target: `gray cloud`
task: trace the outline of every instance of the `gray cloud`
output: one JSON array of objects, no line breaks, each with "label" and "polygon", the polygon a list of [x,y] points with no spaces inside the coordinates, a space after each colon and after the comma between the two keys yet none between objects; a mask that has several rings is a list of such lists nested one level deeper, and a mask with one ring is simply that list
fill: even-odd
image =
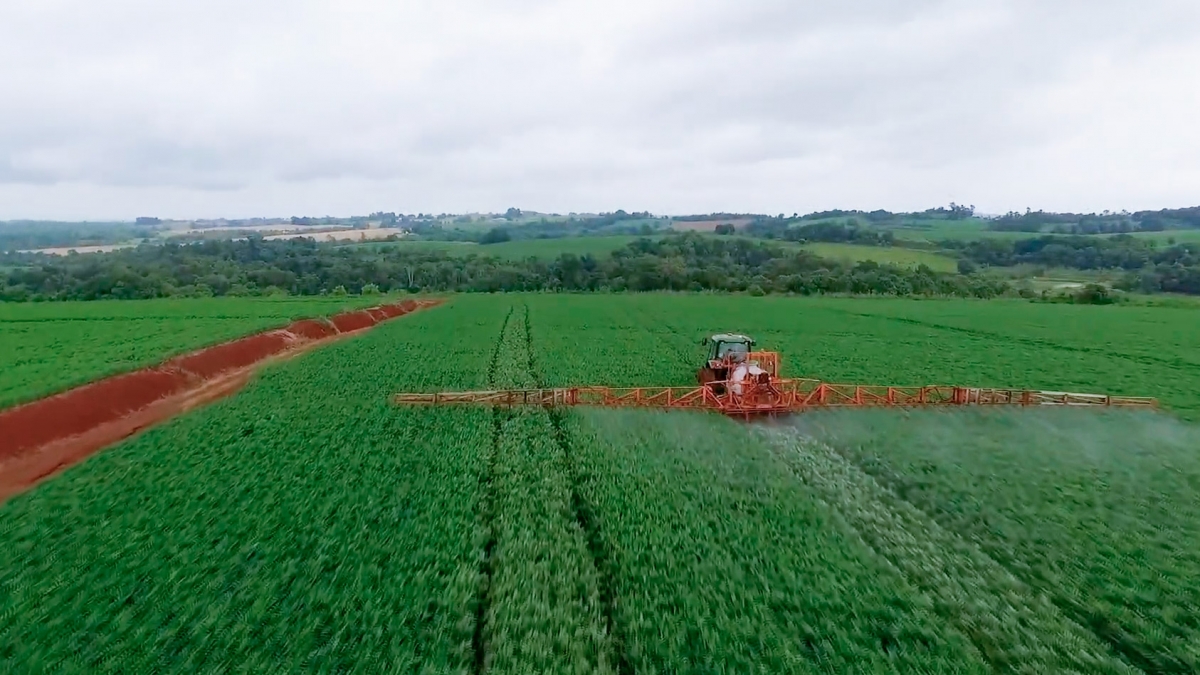
[{"label": "gray cloud", "polygon": [[41,0],[0,5],[0,217],[235,216],[365,212],[495,210],[512,205],[545,210],[649,209],[669,213],[716,209],[788,212],[824,208],[921,208],[955,199],[995,212],[1026,206],[1091,210],[1200,203],[1200,136],[1193,121],[1200,102],[1200,6],[1190,0],[1034,2],[1030,0],[749,0],[737,3],[697,0],[386,2],[382,0],[264,1]]}]

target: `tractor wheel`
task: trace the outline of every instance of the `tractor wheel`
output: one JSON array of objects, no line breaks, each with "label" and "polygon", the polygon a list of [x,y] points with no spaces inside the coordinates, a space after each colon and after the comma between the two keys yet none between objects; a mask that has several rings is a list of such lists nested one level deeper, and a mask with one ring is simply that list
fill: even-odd
[{"label": "tractor wheel", "polygon": [[702,386],[711,386],[717,394],[723,393],[724,387],[720,385],[714,385],[710,383],[726,380],[726,378],[711,367],[705,366],[700,369],[697,373],[697,382]]}]

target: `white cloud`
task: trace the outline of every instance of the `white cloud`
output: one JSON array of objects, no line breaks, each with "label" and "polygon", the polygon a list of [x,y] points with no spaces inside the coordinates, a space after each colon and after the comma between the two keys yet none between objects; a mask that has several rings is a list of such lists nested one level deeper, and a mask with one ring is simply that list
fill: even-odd
[{"label": "white cloud", "polygon": [[1200,136],[1193,119],[1200,106],[1200,5],[1188,1],[872,0],[838,2],[677,0],[408,2],[374,0],[296,1],[9,0],[0,11],[0,217],[240,216],[413,211],[501,210],[511,205],[542,210],[648,209],[668,213],[720,210],[789,212],[825,208],[923,208],[955,199],[994,212],[1026,207],[1087,210],[1176,206],[1198,203]]}]

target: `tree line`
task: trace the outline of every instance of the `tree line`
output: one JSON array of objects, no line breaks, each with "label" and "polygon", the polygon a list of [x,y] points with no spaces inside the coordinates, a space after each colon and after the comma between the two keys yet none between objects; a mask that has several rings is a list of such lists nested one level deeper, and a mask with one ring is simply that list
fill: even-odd
[{"label": "tree line", "polygon": [[1175,229],[1200,229],[1200,206],[1176,209],[1147,210],[1130,213],[1126,211],[1116,212],[1105,211],[1099,214],[1060,213],[1028,210],[1024,213],[1010,212],[989,222],[989,228],[996,231],[1049,232],[1063,234],[1112,234],[1145,231],[1161,231]]},{"label": "tree line", "polygon": [[966,240],[944,240],[931,245],[896,240],[890,231],[862,225],[856,217],[841,221],[827,221],[797,225],[788,219],[767,219],[752,222],[743,230],[746,235],[784,241],[849,243],[876,246],[897,246],[937,250],[959,258],[959,271],[964,274],[972,274],[980,267],[1008,267],[1028,265],[1086,270],[1119,270],[1127,273],[1114,285],[1121,289],[1148,293],[1162,292],[1200,295],[1200,244],[1186,242],[1160,247],[1152,241],[1121,234],[1105,237],[1077,235],[1049,235],[1012,240],[993,238]]},{"label": "tree line", "polygon": [[609,292],[662,290],[816,294],[829,293],[990,297],[1012,292],[1011,286],[1002,280],[935,272],[924,265],[915,269],[867,262],[848,264],[767,242],[711,237],[689,233],[655,239],[641,238],[606,256],[564,254],[554,259],[505,260],[485,254],[456,256],[444,251],[418,251],[402,247],[341,247],[319,244],[310,239],[267,241],[254,237],[239,241],[209,241],[190,244],[145,245],[109,253],[56,257],[11,254],[1,257],[0,299],[9,301],[125,299],[186,296],[258,295],[279,293],[314,295],[339,292],[438,291],[487,292],[518,291],[564,291]]},{"label": "tree line", "polygon": [[1106,237],[1044,235],[1040,237],[1012,240],[988,239],[942,242],[942,245],[977,263],[994,266],[1010,266],[1028,264],[1089,270],[1110,269],[1139,270],[1149,265],[1170,264],[1193,266],[1200,264],[1200,244],[1186,243],[1160,248],[1145,240],[1126,235]]},{"label": "tree line", "polygon": [[44,248],[117,244],[131,240],[152,237],[157,233],[157,225],[151,224],[97,222],[9,221],[0,223],[0,252]]},{"label": "tree line", "polygon": [[1165,247],[1157,247],[1151,242],[1127,235],[1104,237],[1046,235],[1041,237],[1015,240],[986,239],[956,242],[942,242],[943,246],[954,249],[965,259],[977,264],[992,266],[1013,266],[1025,264],[1086,270],[1123,270],[1127,274],[1115,285],[1119,288],[1149,293],[1160,292],[1200,294],[1200,243],[1181,243]]},{"label": "tree line", "polygon": [[827,220],[796,225],[795,220],[786,218],[769,218],[754,221],[746,225],[743,232],[749,236],[775,240],[795,242],[818,242],[849,243],[874,246],[892,246],[895,242],[893,231],[861,225],[857,218],[848,218],[843,221]]}]

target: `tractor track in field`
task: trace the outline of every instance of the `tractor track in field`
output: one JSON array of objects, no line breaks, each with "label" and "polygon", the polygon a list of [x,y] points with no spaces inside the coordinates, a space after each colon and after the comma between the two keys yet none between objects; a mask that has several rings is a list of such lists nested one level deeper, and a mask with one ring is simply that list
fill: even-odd
[{"label": "tractor track in field", "polygon": [[[1113,623],[1110,618],[1091,610],[1082,603],[1049,591],[1039,590],[1062,616],[1081,629],[1086,631],[1128,665],[1150,675],[1181,675],[1195,672],[1185,662],[1173,656],[1161,654],[1149,654],[1128,635],[1120,626]],[[937,527],[945,527],[946,532],[957,532],[952,528],[942,523],[936,516],[905,498],[900,484],[887,474],[869,470],[856,462],[854,456],[838,445],[832,445],[829,449],[893,496],[903,505],[921,514]],[[1030,579],[1008,561],[979,551],[981,555],[1030,588],[1035,589],[1042,585],[1039,579]]]},{"label": "tractor track in field", "polygon": [[[868,547],[934,603],[936,614],[963,634],[996,673],[1020,672],[1013,665],[1033,660],[1040,672],[1163,672],[1147,668],[1148,661],[1130,654],[1097,632],[1075,612],[1068,611],[1052,595],[1039,590],[1001,560],[996,559],[916,505],[836,448],[782,424],[755,430],[786,468],[825,501]],[[1057,636],[1057,641],[1048,641],[1046,636]]]},{"label": "tractor track in field", "polygon": [[[583,478],[574,457],[574,449],[570,433],[566,426],[567,411],[561,408],[549,408],[547,412],[553,430],[554,438],[563,458],[562,469],[567,476],[570,487],[570,505],[576,522],[581,529],[597,579],[601,612],[616,661],[616,670],[619,675],[633,675],[635,670],[627,655],[625,629],[617,619],[617,607],[616,586],[610,555],[601,533],[599,519],[594,509],[583,495],[580,488]],[[528,372],[539,388],[548,386],[536,360],[529,309],[526,304],[524,314],[524,331]]]},{"label": "tractor track in field", "polygon": [[[488,647],[487,617],[491,602],[491,585],[494,569],[494,557],[497,540],[494,526],[495,514],[494,478],[496,457],[500,449],[503,417],[508,412],[494,406],[490,411],[491,432],[490,443],[479,478],[480,526],[487,535],[483,548],[478,571],[479,583],[475,607],[475,620],[472,644],[474,655],[474,672],[478,675],[486,672]],[[503,345],[503,339],[515,309],[511,306],[502,323],[488,367],[487,380],[488,387],[496,387],[497,369]]]},{"label": "tractor track in field", "polygon": [[698,362],[702,358],[699,353],[684,345],[691,345],[692,340],[686,336],[685,332],[673,325],[652,314],[647,309],[639,309],[639,314],[646,317],[645,325],[662,327],[662,331],[650,330],[652,334],[667,337],[662,342],[674,356],[674,360],[684,367],[693,375],[698,366]]}]

